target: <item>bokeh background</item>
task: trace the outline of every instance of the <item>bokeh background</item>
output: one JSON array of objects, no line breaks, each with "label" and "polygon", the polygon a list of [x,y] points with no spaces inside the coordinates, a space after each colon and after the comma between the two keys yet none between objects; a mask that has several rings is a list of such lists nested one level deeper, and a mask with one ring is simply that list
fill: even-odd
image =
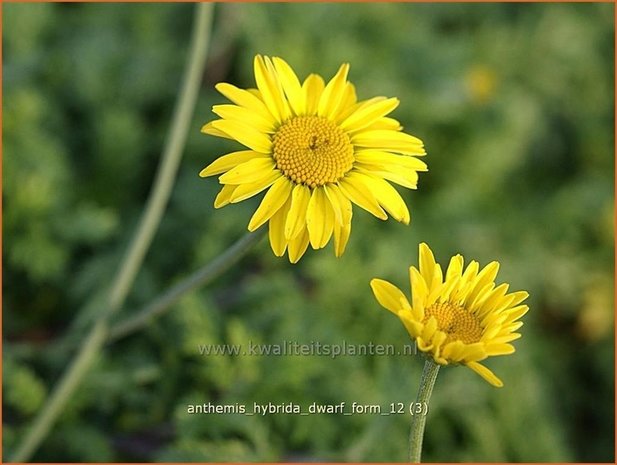
[{"label": "bokeh background", "polygon": [[[614,118],[614,5],[606,4],[216,4],[210,52],[192,128],[171,201],[120,320],[217,255],[243,234],[258,198],[216,211],[211,207],[219,185],[215,178],[199,179],[199,169],[238,145],[200,134],[200,125],[213,118],[209,107],[224,100],[212,87],[221,80],[252,88],[252,57],[258,53],[285,57],[302,78],[312,71],[330,78],[342,62],[351,62],[350,77],[362,99],[377,95],[398,96],[402,103],[394,114],[409,132],[425,140],[430,171],[421,175],[418,191],[400,190],[413,212],[411,226],[379,221],[356,207],[351,239],[344,257],[335,259],[332,248],[309,253],[295,266],[272,255],[266,240],[215,283],[187,296],[145,330],[107,346],[34,459],[38,461],[406,461],[408,416],[188,415],[187,404],[322,403],[356,402],[383,405],[414,400],[422,366],[421,357],[201,357],[198,344],[262,342],[408,344],[408,337],[399,321],[376,303],[367,283],[377,275],[407,288],[407,267],[417,261],[417,243],[427,241],[443,264],[456,252],[484,264],[495,259],[502,263],[499,280],[530,292],[530,307],[515,354],[487,362],[506,385],[495,390],[467,368],[443,369],[438,378],[427,423],[424,457],[427,461],[614,462]],[[186,58],[194,10],[191,4],[4,4],[3,9],[3,444],[5,460],[43,404],[74,351],[61,341],[85,335],[144,207],[166,134]]]}]

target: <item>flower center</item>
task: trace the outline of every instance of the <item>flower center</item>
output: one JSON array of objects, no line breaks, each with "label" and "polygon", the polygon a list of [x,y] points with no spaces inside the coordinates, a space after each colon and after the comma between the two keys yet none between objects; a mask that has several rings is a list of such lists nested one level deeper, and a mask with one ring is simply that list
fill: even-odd
[{"label": "flower center", "polygon": [[467,344],[478,342],[482,335],[482,328],[477,318],[463,307],[447,302],[436,302],[425,310],[424,324],[432,315],[437,320],[438,330],[445,332],[447,336],[445,343],[447,343],[459,340]]},{"label": "flower center", "polygon": [[352,167],[354,162],[353,147],[346,133],[335,124],[324,117],[316,116],[299,116],[291,119],[283,124],[276,132],[273,137],[273,157],[278,168],[290,179],[298,184],[304,184],[312,188],[335,182],[345,175]]}]

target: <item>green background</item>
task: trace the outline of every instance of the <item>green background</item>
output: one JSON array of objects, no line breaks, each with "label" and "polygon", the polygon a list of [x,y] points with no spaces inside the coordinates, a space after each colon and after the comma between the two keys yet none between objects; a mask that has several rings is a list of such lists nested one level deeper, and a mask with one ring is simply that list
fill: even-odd
[{"label": "green background", "polygon": [[[222,80],[252,88],[252,57],[257,53],[284,57],[302,78],[314,71],[329,79],[343,61],[351,63],[350,77],[360,97],[397,96],[402,104],[392,115],[427,145],[429,173],[421,173],[418,191],[400,190],[411,209],[412,226],[380,221],[356,207],[351,238],[345,256],[336,260],[332,248],[308,252],[297,266],[275,257],[264,240],[243,261],[211,285],[183,298],[171,311],[140,332],[107,346],[34,459],[38,461],[405,461],[407,454],[408,416],[187,415],[187,404],[324,403],[387,404],[414,400],[422,365],[421,357],[201,357],[198,344],[261,342],[409,344],[403,325],[374,301],[368,282],[376,276],[408,289],[407,266],[416,263],[418,242],[427,241],[442,264],[459,251],[468,259],[502,262],[498,282],[510,282],[512,290],[529,290],[529,311],[515,355],[490,359],[487,364],[506,383],[497,390],[465,367],[443,369],[437,381],[427,423],[424,456],[426,461],[614,461],[613,245],[614,185],[614,5],[600,4],[217,4],[211,47],[191,131],[170,204],[120,319],[217,255],[243,234],[259,198],[214,211],[212,204],[219,186],[215,178],[199,179],[198,170],[237,144],[200,134],[200,125],[214,118],[209,107],[225,100],[212,88]],[[74,353],[60,341],[85,335],[131,237],[147,197],[164,142],[188,50],[194,8],[193,4],[4,4],[3,11],[3,448],[6,461]]]}]

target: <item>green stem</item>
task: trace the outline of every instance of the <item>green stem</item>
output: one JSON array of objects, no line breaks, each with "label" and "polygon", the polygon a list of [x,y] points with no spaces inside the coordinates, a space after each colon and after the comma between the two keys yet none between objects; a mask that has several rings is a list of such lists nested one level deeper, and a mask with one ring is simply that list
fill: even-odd
[{"label": "green stem", "polygon": [[152,320],[165,312],[184,295],[192,290],[210,282],[228,269],[245,255],[264,235],[267,230],[265,227],[254,233],[248,233],[240,239],[214,260],[195,272],[190,276],[171,288],[123,322],[119,323],[111,328],[107,341],[112,342],[138,330],[145,326]]},{"label": "green stem", "polygon": [[[261,228],[253,233],[248,233],[241,238],[213,260],[158,296],[147,304],[136,311],[124,312],[132,315],[113,325],[107,333],[106,343],[112,343],[147,326],[150,322],[164,314],[182,297],[193,290],[208,284],[222,274],[246,255],[260,240],[267,232],[267,228]],[[61,354],[74,349],[78,344],[74,337],[60,342],[61,346],[55,348]]]},{"label": "green stem", "polygon": [[140,267],[160,222],[172,190],[190,126],[205,65],[209,41],[212,11],[212,3],[199,3],[197,7],[190,53],[182,84],[181,92],[175,106],[169,136],[166,142],[154,184],[137,232],[134,236],[125,257],[121,268],[115,279],[110,296],[109,313],[114,313],[121,307]]},{"label": "green stem", "polygon": [[78,385],[84,373],[94,360],[106,336],[106,320],[100,320],[95,324],[87,338],[82,345],[77,355],[69,368],[58,383],[43,409],[36,418],[32,426],[9,461],[10,462],[26,462],[36,450],[40,443],[46,436],[53,423]]},{"label": "green stem", "polygon": [[107,337],[109,329],[109,317],[121,308],[131,287],[160,222],[172,189],[190,125],[204,68],[210,33],[212,10],[212,3],[202,3],[197,6],[190,53],[179,98],[173,114],[169,137],[166,143],[153,187],[137,231],[134,236],[111,287],[107,304],[101,311],[94,325],[82,344],[78,353],[62,376],[43,408],[39,413],[9,461],[14,462],[27,462],[44,439],[99,353]]},{"label": "green stem", "polygon": [[422,413],[415,413],[412,417],[409,444],[409,459],[411,463],[420,463],[421,457],[423,438],[426,420],[426,415],[428,412],[428,406],[434,385],[440,366],[428,358],[425,363],[416,400],[416,404],[421,406]]}]

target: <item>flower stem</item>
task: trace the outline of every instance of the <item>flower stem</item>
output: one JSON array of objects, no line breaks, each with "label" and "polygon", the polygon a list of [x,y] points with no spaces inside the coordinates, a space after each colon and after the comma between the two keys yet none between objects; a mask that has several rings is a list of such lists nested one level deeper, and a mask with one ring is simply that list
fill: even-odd
[{"label": "flower stem", "polygon": [[153,187],[136,233],[133,237],[110,289],[109,296],[106,306],[102,308],[94,325],[82,344],[77,354],[55,387],[43,408],[35,418],[31,427],[27,432],[9,461],[14,462],[27,462],[44,439],[99,353],[108,335],[110,316],[120,310],[133,283],[160,222],[169,198],[173,186],[195,106],[209,42],[212,11],[212,3],[202,3],[197,5],[191,48],[179,98],[173,114],[169,137],[166,143]]},{"label": "flower stem", "polygon": [[115,279],[110,296],[109,314],[115,313],[122,305],[141,265],[160,222],[171,193],[188,134],[205,66],[210,34],[212,10],[212,3],[198,3],[196,11],[191,47],[179,97],[175,105],[170,131],[165,145],[152,190],[148,199],[144,214],[141,219],[138,230],[134,236],[126,254],[121,268]]},{"label": "flower stem", "polygon": [[228,269],[245,255],[264,235],[267,230],[266,226],[253,233],[248,233],[240,239],[214,260],[195,272],[190,276],[168,290],[126,320],[117,324],[111,328],[107,341],[112,342],[145,327],[151,320],[160,316],[184,295],[192,290],[210,282]]},{"label": "flower stem", "polygon": [[409,461],[412,463],[420,463],[424,431],[426,420],[426,415],[428,412],[428,406],[434,385],[440,366],[428,358],[425,363],[416,400],[416,404],[421,406],[422,413],[415,413],[412,417],[409,444]]}]

